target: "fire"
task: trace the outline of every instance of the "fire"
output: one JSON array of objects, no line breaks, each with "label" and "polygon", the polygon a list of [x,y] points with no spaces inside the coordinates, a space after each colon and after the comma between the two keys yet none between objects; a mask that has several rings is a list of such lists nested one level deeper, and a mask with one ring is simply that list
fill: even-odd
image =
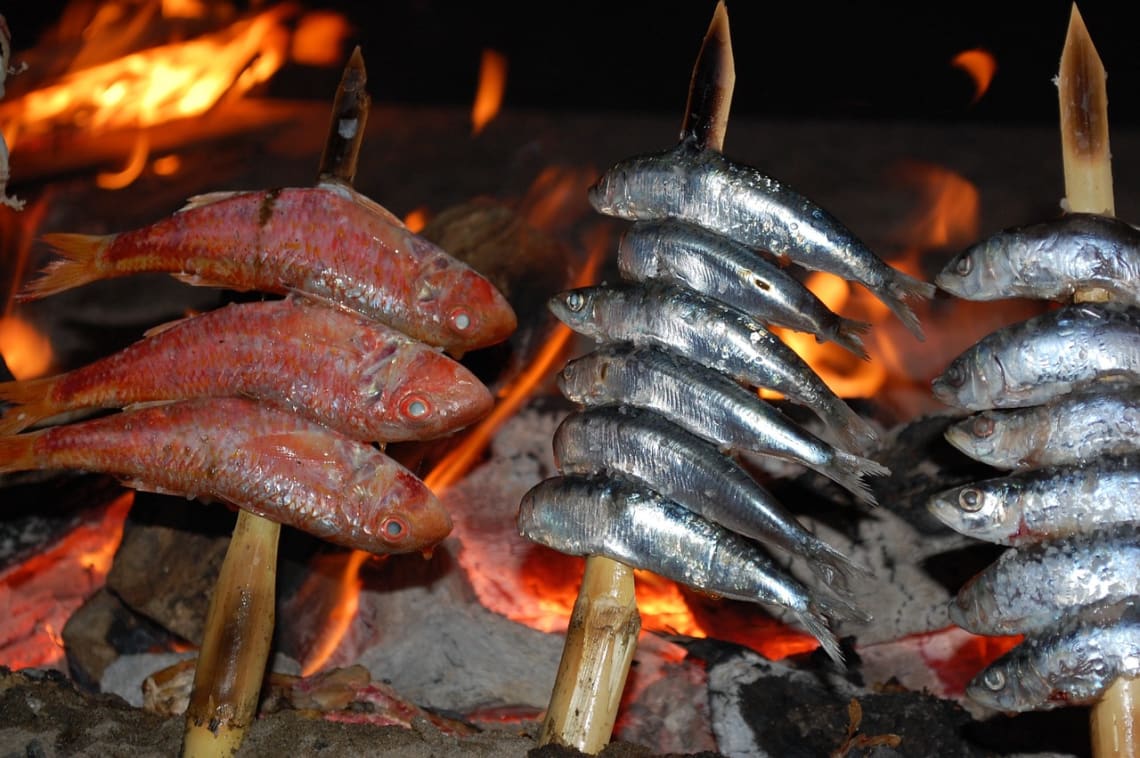
[{"label": "fire", "polygon": [[[325,621],[320,631],[320,635],[302,669],[302,676],[308,676],[320,670],[336,649],[356,615],[358,609],[360,592],[363,585],[360,575],[361,568],[372,555],[363,551],[353,551],[348,554],[344,567],[329,567],[340,575],[336,601],[332,611]],[[340,555],[325,556],[327,561],[339,561]]]},{"label": "fire", "polygon": [[53,354],[49,340],[32,325],[15,315],[0,316],[0,354],[13,377],[20,380],[33,378],[45,375],[52,366]]},{"label": "fire", "polygon": [[987,91],[996,72],[997,65],[994,56],[984,49],[977,48],[964,51],[956,55],[951,61],[951,65],[963,70],[972,78],[975,84],[975,94],[970,104],[976,104]]},{"label": "fire", "polygon": [[409,212],[404,219],[404,223],[407,228],[414,233],[419,233],[425,228],[429,219],[429,214],[427,209],[423,207],[419,207]]},{"label": "fire", "polygon": [[482,54],[479,82],[471,114],[473,128],[472,134],[477,136],[498,113],[501,107],[506,82],[507,68],[507,60],[502,54],[490,49],[485,49]]},{"label": "fire", "polygon": [[321,67],[333,67],[338,65],[343,58],[342,51],[343,42],[348,36],[350,31],[348,22],[342,15],[329,11],[315,11],[302,17],[295,31],[290,52],[290,58],[297,63]]}]

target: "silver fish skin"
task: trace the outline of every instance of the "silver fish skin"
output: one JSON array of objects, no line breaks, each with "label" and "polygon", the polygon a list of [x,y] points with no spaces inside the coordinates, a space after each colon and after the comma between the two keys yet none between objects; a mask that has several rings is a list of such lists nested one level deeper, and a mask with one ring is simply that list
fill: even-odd
[{"label": "silver fish skin", "polygon": [[965,299],[980,301],[1019,297],[1054,300],[1069,300],[1078,290],[1096,287],[1106,290],[1114,300],[1140,307],[1140,229],[1114,217],[1085,213],[1069,213],[1057,219],[1003,230],[969,247],[951,259],[934,281],[944,291]]},{"label": "silver fish skin", "polygon": [[781,503],[732,458],[721,454],[713,445],[652,412],[606,406],[570,413],[561,423],[553,435],[554,456],[561,474],[616,475],[636,480],[703,517],[737,533],[810,560],[810,567],[830,584],[838,573],[845,577],[871,573],[804,528]]},{"label": "silver fish skin", "polygon": [[828,272],[863,285],[892,310],[916,337],[923,339],[921,325],[906,300],[932,298],[936,287],[895,269],[880,258],[833,215],[788,186],[750,166],[734,162],[715,150],[702,148],[687,140],[672,149],[622,160],[607,170],[589,190],[588,199],[597,212],[629,220],[676,218],[698,225],[754,248],[772,253],[812,270]]},{"label": "silver fish skin", "polygon": [[1120,524],[1078,535],[1035,543],[1008,550],[963,586],[949,606],[950,619],[957,625],[973,633],[987,635],[1007,635],[1034,632],[1055,624],[1061,617],[1069,615],[1079,608],[1095,604],[1115,603],[1140,595],[1140,524]]},{"label": "silver fish skin", "polygon": [[865,502],[875,502],[863,477],[888,475],[891,471],[877,462],[837,448],[798,425],[772,405],[728,377],[686,359],[652,347],[638,348],[625,343],[605,344],[596,350],[568,362],[557,379],[564,397],[587,406],[626,405],[651,410],[684,429],[718,446],[722,451],[747,450],[804,465],[837,482]]},{"label": "silver fish skin", "polygon": [[830,630],[827,618],[867,618],[840,598],[817,596],[766,557],[753,542],[702,517],[646,487],[627,480],[568,476],[547,479],[534,486],[522,498],[518,519],[520,534],[532,541],[570,555],[601,555],[635,568],[639,568],[714,595],[788,609],[835,661],[843,661],[837,640]]},{"label": "silver fish skin", "polygon": [[1037,711],[1091,704],[1097,700],[1118,677],[1132,678],[1140,673],[1140,610],[1130,601],[1117,606],[1091,607],[1063,620],[1060,625],[1029,636],[1020,644],[998,659],[976,676],[966,687],[966,695],[976,703],[996,711],[1015,712]]},{"label": "silver fish skin", "polygon": [[1109,303],[1087,303],[1062,307],[992,332],[953,360],[944,372],[932,382],[933,395],[944,404],[972,410],[1019,407],[1042,404],[1056,397],[1103,382],[1140,383],[1140,309]]},{"label": "silver fish skin", "polygon": [[933,495],[926,503],[930,512],[949,527],[965,535],[994,543],[1013,546],[1071,535],[1115,523],[1140,522],[1140,456],[1107,456],[1085,464],[1045,467],[987,479],[948,489]]},{"label": "silver fish skin", "polygon": [[1119,455],[1140,452],[1140,386],[1114,390],[1097,388],[1062,396],[1042,405],[1013,409],[984,411],[951,426],[945,432],[946,440],[967,455],[993,467],[1018,470],[1046,466],[1088,462],[1106,455]]},{"label": "silver fish skin", "polygon": [[819,342],[830,340],[866,360],[870,360],[860,336],[870,329],[870,323],[843,318],[834,312],[800,280],[754,250],[727,237],[675,219],[635,222],[623,235],[618,248],[617,266],[626,278],[636,281],[660,281],[687,287],[744,311],[761,322],[815,335]]},{"label": "silver fish skin", "polygon": [[668,285],[624,283],[612,286],[601,285],[574,289],[554,295],[547,304],[554,315],[571,329],[600,342],[628,342],[641,346],[656,346],[715,369],[749,385],[770,388],[807,407],[854,448],[862,450],[878,440],[875,430],[837,396],[799,355],[759,323],[741,311],[693,291]]}]

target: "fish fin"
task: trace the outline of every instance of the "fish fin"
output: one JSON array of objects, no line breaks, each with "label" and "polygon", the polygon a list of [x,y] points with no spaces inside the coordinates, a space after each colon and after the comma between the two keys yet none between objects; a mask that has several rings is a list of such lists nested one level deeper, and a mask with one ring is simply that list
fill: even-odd
[{"label": "fish fin", "polygon": [[835,436],[846,446],[850,446],[854,449],[860,451],[868,450],[879,442],[879,435],[869,422],[858,414],[840,398],[836,397],[828,406],[827,412],[818,414]]},{"label": "fish fin", "polygon": [[246,445],[246,449],[261,455],[293,461],[303,461],[322,466],[329,461],[330,447],[336,444],[338,438],[328,433],[321,434],[310,430],[298,430],[287,432],[282,432],[261,436]]},{"label": "fish fin", "polygon": [[57,381],[57,376],[44,378],[0,383],[0,401],[17,404],[18,407],[7,409],[0,418],[0,435],[16,434],[39,421],[57,413],[58,409],[45,400],[50,394]]},{"label": "fish fin", "polygon": [[203,193],[189,197],[186,202],[176,213],[180,213],[201,208],[230,198],[242,194],[248,194],[247,191],[215,191],[217,192]]},{"label": "fish fin", "polygon": [[241,291],[246,291],[246,288],[236,287],[233,282],[229,282],[221,280],[212,279],[195,274],[180,272],[176,273],[172,272],[171,276],[179,281],[192,286],[205,287],[213,287]]},{"label": "fish fin", "polygon": [[841,666],[845,666],[845,660],[838,640],[830,628],[827,620],[817,605],[813,600],[808,611],[797,611],[793,614],[799,622],[820,644],[831,659]]},{"label": "fish fin", "polygon": [[861,336],[871,329],[872,323],[843,318],[839,318],[835,334],[831,337],[832,341],[851,352],[863,360],[870,361],[870,356],[866,350]]},{"label": "fish fin", "polygon": [[401,228],[407,228],[402,220],[377,202],[342,182],[336,181],[321,181],[317,186],[323,189],[340,194],[367,211],[379,216],[384,221],[395,225]]},{"label": "fish fin", "polygon": [[50,233],[43,235],[42,240],[53,248],[64,259],[52,261],[43,269],[39,278],[32,281],[15,299],[19,302],[29,301],[75,288],[95,281],[103,276],[97,269],[97,260],[117,235],[90,235],[67,233]]},{"label": "fish fin", "polygon": [[911,333],[922,342],[926,339],[918,318],[911,308],[904,301],[915,299],[930,299],[934,295],[936,288],[934,284],[923,281],[895,269],[893,277],[887,286],[890,296],[885,302]]},{"label": "fish fin", "polygon": [[818,540],[811,550],[811,558],[808,562],[813,573],[821,579],[830,587],[838,585],[843,594],[848,592],[847,581],[855,577],[874,578],[874,572],[868,567],[854,560],[850,557],[822,540]]},{"label": "fish fin", "polygon": [[184,492],[174,491],[151,483],[140,479],[129,477],[118,478],[119,483],[137,491],[172,496],[185,497],[188,499],[195,499],[198,495],[188,495]]},{"label": "fish fin", "polygon": [[153,337],[192,319],[197,315],[192,315],[171,320],[152,327],[143,332],[143,337],[148,338]]},{"label": "fish fin", "polygon": [[868,476],[888,476],[891,472],[887,467],[868,458],[835,449],[833,461],[827,466],[819,466],[815,470],[836,482],[855,495],[858,500],[872,506],[877,506],[876,498],[864,478]]},{"label": "fish fin", "polygon": [[33,455],[33,443],[38,433],[0,437],[0,473],[33,470],[43,468],[40,461],[37,461]]}]

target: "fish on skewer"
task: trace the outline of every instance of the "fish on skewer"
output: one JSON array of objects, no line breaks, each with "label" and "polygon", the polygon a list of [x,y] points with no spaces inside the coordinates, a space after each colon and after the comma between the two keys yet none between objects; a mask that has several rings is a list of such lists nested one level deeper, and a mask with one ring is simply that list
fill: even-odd
[{"label": "fish on skewer", "polygon": [[1095,288],[1105,290],[1113,300],[1140,307],[1140,229],[1115,217],[1088,213],[1068,213],[1057,219],[1003,230],[967,248],[952,258],[935,278],[935,283],[944,291],[969,300],[993,300],[1019,297],[1060,301],[1070,300],[1077,291]]},{"label": "fish on skewer", "polygon": [[874,502],[863,477],[888,475],[891,471],[873,460],[838,449],[798,425],[772,405],[723,374],[655,347],[637,347],[624,343],[612,343],[567,362],[557,381],[564,397],[587,406],[624,405],[651,410],[684,429],[718,446],[722,451],[745,450],[779,458],[809,467],[843,486],[866,502]]},{"label": "fish on skewer", "polygon": [[377,554],[403,553],[429,549],[450,533],[451,517],[435,496],[415,475],[369,444],[352,439],[293,414],[244,398],[207,398],[133,408],[109,416],[0,438],[0,473],[29,470],[74,470],[109,474],[134,489],[211,500],[218,500],[346,547]]},{"label": "fish on skewer", "polygon": [[81,409],[116,408],[143,402],[179,400],[207,396],[244,396],[299,414],[358,440],[384,442],[433,438],[462,428],[484,416],[494,402],[488,390],[469,370],[440,351],[360,314],[311,300],[292,298],[234,304],[150,330],[145,338],[112,355],[59,376],[0,383],[0,400],[17,403],[0,417],[0,435],[13,434],[52,416]]},{"label": "fish on skewer", "polygon": [[787,609],[818,641],[832,659],[842,664],[842,654],[827,619],[866,619],[865,615],[839,598],[813,593],[759,552],[755,543],[702,517],[646,487],[618,478],[604,479],[574,476],[548,478],[536,485],[522,497],[518,519],[520,533],[528,539],[563,553],[574,555],[601,555],[630,566],[638,567],[714,595]]},{"label": "fish on skewer", "polygon": [[773,254],[811,270],[827,272],[864,285],[895,314],[916,337],[923,339],[921,324],[907,301],[932,298],[936,287],[889,266],[830,213],[785,184],[752,167],[731,161],[718,151],[684,139],[670,150],[624,159],[607,170],[589,190],[590,204],[600,213],[628,220],[680,219],[731,238],[747,246]]},{"label": "fish on skewer", "polygon": [[1047,402],[1058,396],[1093,386],[1111,387],[1112,383],[1133,384],[1140,382],[1140,309],[1113,303],[1086,303],[1065,306],[990,333],[954,359],[943,373],[932,382],[933,393],[942,403],[972,410],[1031,406]]},{"label": "fish on skewer", "polygon": [[865,360],[870,360],[860,335],[870,330],[870,323],[843,318],[834,312],[800,280],[754,250],[727,237],[675,219],[638,221],[623,234],[619,245],[617,264],[622,274],[632,281],[658,281],[680,285],[717,299],[746,313],[761,322],[815,335],[818,342],[832,341]]},{"label": "fish on skewer", "polygon": [[845,443],[860,451],[876,443],[878,434],[819,378],[810,366],[786,344],[745,313],[706,296],[683,288],[657,284],[623,284],[577,288],[553,296],[548,305],[557,318],[575,331],[600,342],[626,342],[665,349],[722,372],[747,385],[772,389],[812,410]]},{"label": "fish on skewer", "polygon": [[[803,527],[793,515],[732,458],[721,454],[714,446],[651,411],[604,406],[571,413],[560,424],[553,437],[555,461],[563,475],[614,475],[634,479],[703,517],[744,536],[809,559],[809,566],[831,584],[838,574],[844,577],[871,573]],[[862,497],[874,501],[869,492]]]},{"label": "fish on skewer", "polygon": [[504,298],[486,278],[433,243],[411,231],[385,208],[347,186],[333,182],[310,187],[246,192],[221,192],[193,197],[183,209],[158,222],[136,230],[101,236],[55,233],[42,238],[63,257],[49,263],[39,278],[32,281],[17,299],[30,300],[99,280],[144,272],[167,272],[190,284],[283,294],[294,292],[344,306],[456,355],[505,340],[516,327],[516,316]]}]

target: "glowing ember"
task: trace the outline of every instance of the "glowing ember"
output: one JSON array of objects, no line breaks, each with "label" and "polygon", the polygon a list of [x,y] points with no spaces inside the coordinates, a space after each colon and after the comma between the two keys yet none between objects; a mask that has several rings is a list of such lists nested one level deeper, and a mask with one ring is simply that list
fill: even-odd
[{"label": "glowing ember", "polygon": [[478,86],[471,114],[473,128],[472,135],[478,135],[500,110],[505,89],[507,70],[507,61],[503,55],[493,50],[487,49],[483,51]]},{"label": "glowing ember", "polygon": [[985,50],[979,48],[964,51],[956,55],[951,61],[952,65],[966,72],[973,80],[975,84],[975,94],[971,102],[976,104],[986,92],[989,87],[997,68],[994,56]]},{"label": "glowing ember", "polygon": [[425,228],[429,218],[428,210],[424,207],[420,207],[409,212],[404,219],[405,226],[414,233],[420,233]]},{"label": "glowing ember", "polygon": [[12,376],[18,379],[29,379],[45,375],[52,366],[53,354],[49,340],[29,323],[14,315],[0,317],[0,353]]}]

